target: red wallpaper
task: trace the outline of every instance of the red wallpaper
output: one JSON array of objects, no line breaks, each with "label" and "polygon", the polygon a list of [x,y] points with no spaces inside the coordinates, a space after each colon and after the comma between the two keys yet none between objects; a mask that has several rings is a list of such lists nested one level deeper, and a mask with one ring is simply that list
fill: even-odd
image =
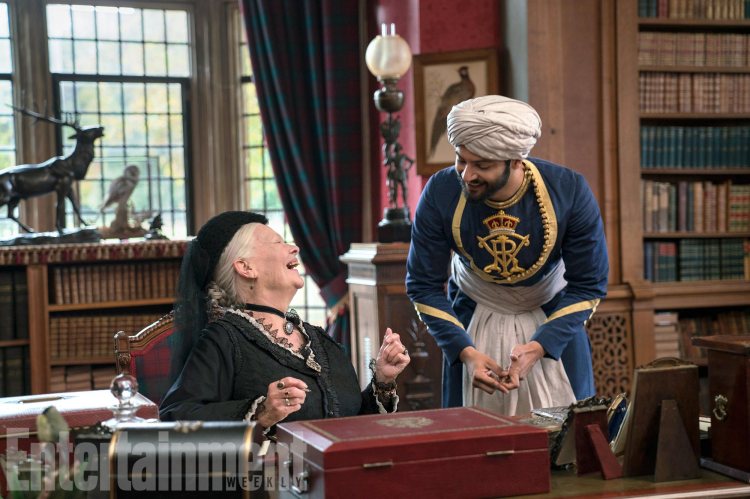
[{"label": "red wallpaper", "polygon": [[[396,23],[396,32],[408,42],[414,54],[457,51],[501,46],[499,8],[497,0],[374,0],[371,27],[373,36],[379,32],[380,23]],[[373,208],[374,228],[382,217],[384,209],[388,204],[385,169],[382,165],[382,139],[378,132],[379,123],[385,116],[373,111],[372,131],[373,185],[373,200],[381,204]],[[399,88],[405,93],[405,104],[399,115],[402,122],[400,140],[406,154],[413,158],[416,156],[416,144],[414,114],[414,95],[412,69],[399,81]],[[427,179],[416,175],[416,167],[409,173],[408,202],[412,218],[423,186]],[[371,75],[373,90],[377,88]]]},{"label": "red wallpaper", "polygon": [[475,49],[499,46],[500,40],[499,17],[499,2],[495,0],[423,0],[420,5],[419,13],[420,21],[420,53],[431,53]]}]

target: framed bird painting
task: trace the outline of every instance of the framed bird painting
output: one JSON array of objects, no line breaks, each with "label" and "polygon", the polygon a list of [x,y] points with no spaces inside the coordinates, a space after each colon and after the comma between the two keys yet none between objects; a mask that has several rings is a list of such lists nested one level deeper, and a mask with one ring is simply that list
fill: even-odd
[{"label": "framed bird painting", "polygon": [[448,141],[446,131],[446,118],[453,106],[468,99],[498,92],[498,73],[497,54],[495,49],[481,49],[475,50],[414,55],[415,112],[417,153],[417,171],[419,175],[428,176],[453,163],[455,159],[455,152]]}]

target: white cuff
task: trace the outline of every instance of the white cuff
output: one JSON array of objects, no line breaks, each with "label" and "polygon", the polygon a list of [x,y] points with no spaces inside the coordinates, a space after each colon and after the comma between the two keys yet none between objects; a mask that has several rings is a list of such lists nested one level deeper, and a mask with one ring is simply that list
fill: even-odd
[{"label": "white cuff", "polygon": [[[383,402],[381,402],[378,397],[375,393],[375,398],[379,413],[382,414],[386,414],[390,412],[384,407]],[[393,400],[392,398],[393,404],[393,409],[391,413],[396,413],[399,399],[398,395],[394,395]],[[375,391],[373,387],[373,394]]]},{"label": "white cuff", "polygon": [[260,396],[255,400],[248,411],[244,416],[244,420],[249,421],[253,421],[252,417],[255,416],[255,412],[256,412],[260,404],[266,400],[266,396]]}]

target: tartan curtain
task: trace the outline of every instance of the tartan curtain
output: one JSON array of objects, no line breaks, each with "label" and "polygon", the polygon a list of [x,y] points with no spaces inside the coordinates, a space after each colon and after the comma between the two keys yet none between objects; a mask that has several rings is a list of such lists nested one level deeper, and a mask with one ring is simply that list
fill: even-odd
[{"label": "tartan curtain", "polygon": [[[299,246],[306,270],[321,289],[321,294],[329,309],[347,295],[346,268],[339,260],[339,256],[347,251],[351,243],[359,239],[361,230],[361,185],[362,181],[359,36],[358,31],[358,2],[349,0],[240,0],[244,17],[260,109],[269,152],[281,199],[295,243]],[[329,327],[329,334],[349,348],[348,310],[340,308],[337,318]]]}]

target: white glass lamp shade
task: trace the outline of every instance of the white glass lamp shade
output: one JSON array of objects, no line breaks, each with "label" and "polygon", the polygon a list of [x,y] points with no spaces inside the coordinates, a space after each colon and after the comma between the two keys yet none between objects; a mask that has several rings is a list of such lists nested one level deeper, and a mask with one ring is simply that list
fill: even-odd
[{"label": "white glass lamp shade", "polygon": [[379,79],[398,79],[409,69],[412,56],[409,44],[395,32],[392,24],[391,34],[385,34],[385,28],[383,34],[375,37],[367,47],[365,57],[367,66],[371,73]]}]

